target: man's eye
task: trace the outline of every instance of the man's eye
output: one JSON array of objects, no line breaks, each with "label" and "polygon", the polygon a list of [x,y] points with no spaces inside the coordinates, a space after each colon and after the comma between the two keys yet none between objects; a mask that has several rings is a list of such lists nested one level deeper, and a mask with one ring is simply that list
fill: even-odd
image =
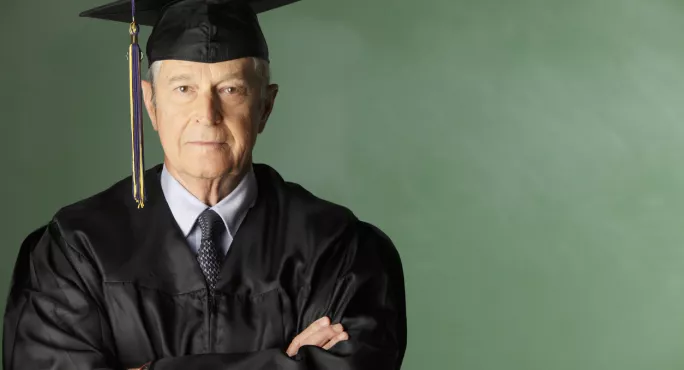
[{"label": "man's eye", "polygon": [[228,87],[224,87],[221,91],[225,94],[242,94],[244,93],[243,88],[234,86],[230,86]]},{"label": "man's eye", "polygon": [[185,93],[189,92],[189,87],[187,86],[180,86],[176,88],[177,91],[183,93]]}]

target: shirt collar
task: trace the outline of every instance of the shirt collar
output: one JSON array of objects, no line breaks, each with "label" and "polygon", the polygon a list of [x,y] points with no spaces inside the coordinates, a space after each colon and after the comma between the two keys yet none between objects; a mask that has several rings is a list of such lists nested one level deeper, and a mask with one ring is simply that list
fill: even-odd
[{"label": "shirt collar", "polygon": [[210,208],[217,212],[221,217],[230,235],[234,237],[238,227],[249,209],[254,205],[257,195],[257,185],[255,176],[252,167],[246,174],[234,190],[211,208],[199,200],[186,189],[169,173],[164,165],[161,175],[161,185],[164,195],[172,213],[184,236],[188,237],[194,226],[198,217],[205,209]]}]

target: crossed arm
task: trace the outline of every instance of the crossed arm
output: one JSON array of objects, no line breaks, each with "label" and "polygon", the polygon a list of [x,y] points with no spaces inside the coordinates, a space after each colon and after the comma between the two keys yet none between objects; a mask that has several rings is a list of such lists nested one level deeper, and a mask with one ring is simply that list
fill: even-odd
[{"label": "crossed arm", "polygon": [[[290,357],[297,355],[300,348],[304,346],[315,346],[328,351],[338,343],[348,339],[348,335],[344,330],[342,324],[337,324],[331,325],[329,317],[323,317],[310,325],[310,326],[297,336],[293,340],[286,350],[287,355]],[[130,370],[140,370],[141,368],[129,369]]]},{"label": "crossed arm", "polygon": [[[287,349],[271,349],[250,353],[235,354],[215,353],[156,359],[151,366],[153,370],[184,370],[196,368],[210,368],[218,370],[251,370],[280,368],[291,370],[396,370],[400,368],[406,344],[403,277],[399,266],[388,260],[397,257],[377,235],[371,234],[365,238],[348,267],[332,289],[331,307],[325,311],[330,317],[315,322],[297,336]],[[84,281],[84,276],[97,276],[85,272],[94,270],[94,266],[61,240],[55,230],[33,236],[31,245],[21,250],[15,269],[13,284],[5,313],[3,338],[4,366],[6,370],[40,369],[61,370],[123,370],[116,355],[111,332],[94,295],[99,294],[91,288],[99,283]]]}]

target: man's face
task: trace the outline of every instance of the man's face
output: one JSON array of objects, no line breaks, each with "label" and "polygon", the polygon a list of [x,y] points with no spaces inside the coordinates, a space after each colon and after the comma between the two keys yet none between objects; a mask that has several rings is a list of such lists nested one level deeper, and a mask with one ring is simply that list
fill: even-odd
[{"label": "man's face", "polygon": [[262,132],[272,108],[278,86],[272,85],[265,89],[251,57],[212,64],[171,60],[163,61],[154,82],[154,102],[150,82],[143,81],[146,106],[154,128],[158,132],[165,156],[165,162],[177,172],[196,178],[211,179],[226,175],[240,174],[251,162],[252,151],[258,133]]}]

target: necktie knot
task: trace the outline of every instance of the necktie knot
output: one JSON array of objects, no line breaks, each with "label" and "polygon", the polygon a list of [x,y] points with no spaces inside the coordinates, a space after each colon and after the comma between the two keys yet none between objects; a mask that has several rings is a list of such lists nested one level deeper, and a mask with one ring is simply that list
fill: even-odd
[{"label": "necktie knot", "polygon": [[208,208],[199,215],[198,219],[198,223],[200,228],[202,240],[215,240],[216,235],[224,228],[223,221],[218,213],[213,210]]}]

